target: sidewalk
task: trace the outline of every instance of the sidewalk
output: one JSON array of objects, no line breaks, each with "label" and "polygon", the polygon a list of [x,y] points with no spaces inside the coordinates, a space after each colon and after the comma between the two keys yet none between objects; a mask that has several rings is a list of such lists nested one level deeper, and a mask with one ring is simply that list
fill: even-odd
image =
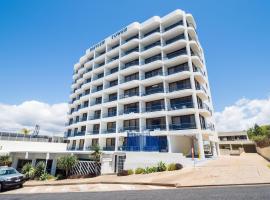
[{"label": "sidewalk", "polygon": [[72,179],[57,181],[47,181],[43,182],[37,181],[30,181],[24,184],[25,186],[48,185],[59,185],[82,184],[107,183],[118,184],[134,184],[157,185],[172,187],[188,187],[193,186],[216,185],[246,184],[259,184],[270,183],[270,169],[266,166],[270,163],[257,154],[243,154],[240,156],[222,156],[215,160],[211,160],[204,164],[194,167],[196,168],[191,167],[178,171],[154,173],[152,174],[135,175],[120,177],[115,176],[117,175],[106,175],[93,178],[79,179]]}]

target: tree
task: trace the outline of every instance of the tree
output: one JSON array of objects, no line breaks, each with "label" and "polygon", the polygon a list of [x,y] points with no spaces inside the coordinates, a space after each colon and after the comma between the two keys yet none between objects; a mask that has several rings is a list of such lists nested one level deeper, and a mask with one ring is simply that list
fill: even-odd
[{"label": "tree", "polygon": [[95,161],[100,162],[100,158],[102,154],[102,152],[100,150],[100,146],[98,145],[94,145],[93,147],[93,151],[94,151],[91,155]]},{"label": "tree", "polygon": [[24,127],[21,131],[24,135],[28,135],[31,131],[25,128]]},{"label": "tree", "polygon": [[8,155],[3,155],[1,156],[0,157],[0,166],[10,166],[12,163],[11,157]]},{"label": "tree", "polygon": [[43,161],[41,161],[37,163],[35,167],[35,178],[38,178],[39,179],[44,172],[45,171],[46,163]]},{"label": "tree", "polygon": [[33,179],[35,175],[35,169],[32,165],[31,163],[27,163],[23,166],[22,171],[22,173],[29,179]]},{"label": "tree", "polygon": [[60,169],[65,171],[66,178],[67,176],[68,178],[71,169],[78,163],[78,160],[76,156],[72,155],[68,155],[60,157],[59,157],[57,161],[57,167]]}]

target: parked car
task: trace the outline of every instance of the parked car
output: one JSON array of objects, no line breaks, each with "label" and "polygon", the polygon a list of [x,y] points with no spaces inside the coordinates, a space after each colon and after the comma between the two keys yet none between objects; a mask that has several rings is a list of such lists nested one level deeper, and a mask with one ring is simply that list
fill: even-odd
[{"label": "parked car", "polygon": [[7,189],[13,187],[20,186],[18,187],[23,187],[23,185],[25,181],[25,176],[17,171],[17,170],[11,167],[10,167],[4,166],[6,167],[0,167],[0,193],[3,189]]}]

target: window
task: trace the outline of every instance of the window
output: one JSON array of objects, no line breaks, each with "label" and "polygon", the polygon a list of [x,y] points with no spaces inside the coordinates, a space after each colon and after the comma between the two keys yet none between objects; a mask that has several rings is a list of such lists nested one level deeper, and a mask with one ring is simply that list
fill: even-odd
[{"label": "window", "polygon": [[160,83],[158,84],[146,87],[145,90],[145,94],[148,95],[160,92],[161,92],[165,91],[163,89],[163,83]]},{"label": "window", "polygon": [[138,113],[139,111],[139,102],[135,102],[137,103],[133,103],[125,105],[124,106],[124,113],[126,114],[134,112],[134,113]]},{"label": "window", "polygon": [[102,78],[104,75],[103,71],[102,73],[101,73],[97,75],[97,79]]},{"label": "window", "polygon": [[97,91],[99,91],[103,89],[103,85],[98,85],[97,87]]},{"label": "window", "polygon": [[116,68],[112,68],[110,71],[110,74],[112,74],[118,71],[118,67],[114,67]]},{"label": "window", "polygon": [[97,138],[93,138],[95,139],[92,139],[92,146],[97,146],[99,144],[99,140]]},{"label": "window", "polygon": [[189,68],[188,63],[184,63],[182,64],[178,64],[180,65],[173,66],[169,68],[168,69],[168,75],[184,71],[189,71]]},{"label": "window", "polygon": [[139,119],[133,119],[131,120],[124,120],[124,130],[137,130],[138,132],[139,128]]},{"label": "window", "polygon": [[95,103],[97,104],[101,104],[102,100],[102,97],[98,97],[98,99],[97,97]]},{"label": "window", "polygon": [[127,76],[125,76],[124,80],[125,78],[125,82],[126,82],[134,80],[138,80],[139,78],[139,73],[135,73]]},{"label": "window", "polygon": [[90,89],[86,89],[88,90],[85,90],[84,94],[86,95],[90,94]]},{"label": "window", "polygon": [[83,104],[84,108],[87,107],[88,107],[89,103],[89,101],[85,101]]},{"label": "window", "polygon": [[165,32],[179,25],[183,25],[183,21],[181,20],[173,24],[168,26],[169,27],[164,28],[164,32]]},{"label": "window", "polygon": [[146,102],[146,111],[149,112],[157,111],[161,110],[165,108],[164,103],[164,99],[160,99],[162,100],[157,100],[149,102]]},{"label": "window", "polygon": [[138,46],[136,47],[131,49],[125,52],[125,55],[127,55],[133,52],[138,52],[139,51],[139,47]]},{"label": "window", "polygon": [[94,119],[99,119],[101,114],[101,110],[96,110],[94,113]]},{"label": "window", "polygon": [[106,145],[107,147],[111,147],[115,146],[115,138],[106,138]]},{"label": "window", "polygon": [[116,116],[117,112],[117,108],[115,107],[110,107],[112,108],[108,108],[108,117],[115,116]]},{"label": "window", "polygon": [[98,124],[94,124],[93,127],[93,132],[94,132],[98,133],[99,131],[100,125]]},{"label": "window", "polygon": [[155,46],[157,46],[161,44],[160,40],[157,41],[148,45],[144,47],[144,50],[147,50]]},{"label": "window", "polygon": [[166,129],[166,121],[165,117],[161,117],[159,118],[154,118],[146,119],[146,125],[147,129],[152,130],[159,129],[163,130]]},{"label": "window", "polygon": [[87,113],[83,113],[82,120],[82,121],[86,121],[87,119]]},{"label": "window", "polygon": [[116,130],[116,122],[108,122],[107,125],[107,131],[110,132],[115,132]]},{"label": "window", "polygon": [[162,68],[159,68],[154,70],[146,72],[145,73],[145,79],[153,77],[158,75],[162,75]]},{"label": "window", "polygon": [[152,56],[146,59],[145,60],[145,64],[147,64],[153,62],[157,60],[161,60],[162,59],[161,54],[157,54],[157,55]]},{"label": "window", "polygon": [[132,88],[124,91],[124,95],[125,97],[129,97],[139,95],[139,87],[134,87],[136,88]]},{"label": "window", "polygon": [[109,101],[113,101],[117,100],[117,93],[112,93],[114,94],[109,94]]},{"label": "window", "polygon": [[169,91],[171,92],[179,90],[187,89],[191,89],[191,85],[189,77],[188,79],[185,79],[180,81],[174,82],[169,84]]},{"label": "window", "polygon": [[184,34],[180,34],[182,35],[179,35],[170,39],[169,39],[165,42],[166,44],[167,45],[179,40],[184,39],[185,39],[185,35]]},{"label": "window", "polygon": [[109,85],[110,83],[110,87],[112,87],[118,84],[118,79],[117,78],[116,80],[110,81]]},{"label": "window", "polygon": [[155,29],[148,32],[144,34],[144,37],[146,37],[156,32],[160,32],[160,27],[159,27],[155,28]]},{"label": "window", "polygon": [[176,109],[193,108],[193,103],[192,96],[187,96],[185,97],[173,99],[170,100],[171,107],[173,110]]},{"label": "window", "polygon": [[178,130],[183,129],[192,129],[196,128],[195,117],[194,115],[184,115],[182,116],[175,116],[171,118],[172,122],[172,127],[170,128]]},{"label": "window", "polygon": [[126,39],[126,43],[127,42],[131,40],[139,37],[139,35],[137,33],[136,35],[129,37],[131,38]]},{"label": "window", "polygon": [[124,69],[135,65],[139,65],[139,59],[135,59],[135,60],[129,62],[124,64],[123,70]]},{"label": "window", "polygon": [[173,58],[177,56],[183,55],[187,55],[187,53],[186,48],[183,48],[169,53],[167,55],[168,60],[169,59]]}]

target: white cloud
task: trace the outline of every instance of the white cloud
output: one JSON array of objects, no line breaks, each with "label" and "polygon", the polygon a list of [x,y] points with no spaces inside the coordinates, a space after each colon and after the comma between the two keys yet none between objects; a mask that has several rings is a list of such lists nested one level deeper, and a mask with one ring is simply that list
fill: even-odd
[{"label": "white cloud", "polygon": [[23,128],[27,128],[33,130],[36,124],[40,125],[40,134],[52,135],[63,135],[65,128],[64,123],[65,125],[68,108],[68,106],[66,103],[62,103],[50,105],[42,102],[34,101],[26,101],[21,104],[17,105],[9,105],[0,103],[0,130],[19,131]]},{"label": "white cloud", "polygon": [[221,112],[216,112],[215,115],[216,126],[218,131],[233,131],[246,130],[251,127],[256,123],[260,125],[269,124],[270,124],[270,98],[266,99],[256,99],[252,100],[244,98],[242,98],[232,105],[224,108],[225,109]]}]

